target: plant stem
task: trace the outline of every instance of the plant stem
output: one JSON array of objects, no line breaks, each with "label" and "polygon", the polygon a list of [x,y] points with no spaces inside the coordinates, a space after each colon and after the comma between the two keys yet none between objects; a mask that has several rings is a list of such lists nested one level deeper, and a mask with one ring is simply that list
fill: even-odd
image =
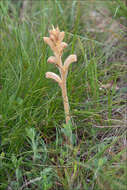
[{"label": "plant stem", "polygon": [[67,124],[70,119],[69,110],[69,103],[67,93],[66,82],[66,78],[65,71],[62,71],[61,74],[62,74],[61,79],[62,77],[62,87],[61,85],[62,93],[63,101],[65,113],[66,123]]},{"label": "plant stem", "polygon": [[66,72],[63,68],[62,59],[61,61],[61,57],[62,56],[58,55],[59,59],[58,57],[59,62],[58,60],[58,65],[62,67],[59,67],[59,71],[61,76],[62,82],[61,88],[62,92],[63,101],[65,114],[66,124],[67,124],[70,119],[69,110],[69,103],[67,94],[66,79]]}]

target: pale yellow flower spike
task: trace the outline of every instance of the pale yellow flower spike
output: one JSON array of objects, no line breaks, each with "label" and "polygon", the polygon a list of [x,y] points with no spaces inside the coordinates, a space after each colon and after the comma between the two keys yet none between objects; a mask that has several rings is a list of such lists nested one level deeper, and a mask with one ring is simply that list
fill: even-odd
[{"label": "pale yellow flower spike", "polygon": [[61,87],[63,100],[65,115],[66,121],[66,125],[70,119],[69,108],[69,103],[67,93],[66,82],[68,71],[69,66],[72,62],[76,62],[77,60],[77,56],[75,55],[71,55],[67,57],[63,65],[62,60],[61,58],[63,53],[64,48],[68,47],[67,46],[67,43],[63,42],[65,32],[64,34],[63,30],[61,33],[58,26],[56,27],[58,28],[54,28],[53,24],[52,26],[52,30],[49,30],[50,37],[45,37],[43,38],[44,42],[48,44],[52,50],[54,54],[54,56],[50,56],[47,61],[50,63],[54,63],[57,67],[59,69],[60,75],[61,76],[59,76],[52,72],[47,72],[46,74],[46,78],[51,78],[58,82],[59,86]]}]

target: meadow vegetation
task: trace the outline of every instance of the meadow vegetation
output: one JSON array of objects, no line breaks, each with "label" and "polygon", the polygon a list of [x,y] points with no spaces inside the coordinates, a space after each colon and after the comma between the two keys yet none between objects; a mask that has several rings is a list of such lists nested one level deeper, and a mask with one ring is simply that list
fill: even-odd
[{"label": "meadow vegetation", "polygon": [[[126,119],[127,109],[126,105],[127,85],[127,10],[126,1],[121,0],[109,1],[105,1],[91,0],[87,1],[73,0],[27,0],[25,5],[21,7],[21,1],[7,0],[1,0],[0,3],[0,69],[0,190],[26,190],[30,189],[47,190],[126,190],[127,185],[126,150]],[[45,77],[45,73],[49,71],[60,74],[53,64],[47,64],[48,57],[52,56],[52,51],[43,41],[44,36],[49,36],[48,32],[53,26],[59,26],[60,30],[65,32],[65,36],[64,40],[68,45],[65,50],[62,59],[65,60],[70,54],[77,54],[77,62],[70,65],[67,81],[67,90],[70,108],[71,121],[66,125],[61,90],[56,82]],[[69,144],[65,139],[69,139]]]}]

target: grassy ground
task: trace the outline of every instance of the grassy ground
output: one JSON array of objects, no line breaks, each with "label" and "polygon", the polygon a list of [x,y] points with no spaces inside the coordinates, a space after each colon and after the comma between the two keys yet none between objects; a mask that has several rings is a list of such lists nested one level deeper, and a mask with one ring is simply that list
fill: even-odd
[{"label": "grassy ground", "polygon": [[[48,0],[28,1],[24,9],[20,8],[20,1],[15,2],[7,0],[0,1],[1,12],[0,23],[1,32],[0,55],[0,159],[0,189],[17,190],[29,189],[58,190],[126,190],[127,183],[126,178],[126,104],[127,84],[126,80],[127,72],[127,38],[126,40],[127,22],[126,7],[123,2],[119,0],[113,1],[70,1]],[[63,59],[73,53],[77,54],[78,60],[70,69],[67,82],[68,90],[68,96],[70,103],[72,121],[66,127],[60,88],[54,81],[45,78],[45,73],[48,71],[58,72],[54,66],[47,63],[47,59],[52,53],[51,51],[43,41],[43,36],[48,36],[48,29],[50,29],[52,24],[65,31],[65,40],[68,44],[64,54]],[[70,139],[71,143],[69,146],[63,138],[63,134]]]}]

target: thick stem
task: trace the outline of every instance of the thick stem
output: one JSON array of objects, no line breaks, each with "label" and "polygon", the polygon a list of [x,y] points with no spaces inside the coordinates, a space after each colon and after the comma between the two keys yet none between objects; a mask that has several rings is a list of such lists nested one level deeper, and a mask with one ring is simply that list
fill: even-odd
[{"label": "thick stem", "polygon": [[62,82],[60,88],[61,86],[63,101],[65,114],[66,122],[66,125],[70,119],[69,112],[69,103],[67,94],[66,81],[66,77],[67,75],[65,69],[64,71],[64,67],[62,63],[61,56],[56,54],[55,54],[57,61],[57,65],[60,67],[58,67],[61,77]]},{"label": "thick stem", "polygon": [[67,94],[66,81],[66,76],[64,71],[62,71],[62,77],[61,75],[62,79],[62,87],[61,85],[62,93],[63,101],[65,113],[66,121],[66,125],[70,119],[69,110],[69,103]]}]

